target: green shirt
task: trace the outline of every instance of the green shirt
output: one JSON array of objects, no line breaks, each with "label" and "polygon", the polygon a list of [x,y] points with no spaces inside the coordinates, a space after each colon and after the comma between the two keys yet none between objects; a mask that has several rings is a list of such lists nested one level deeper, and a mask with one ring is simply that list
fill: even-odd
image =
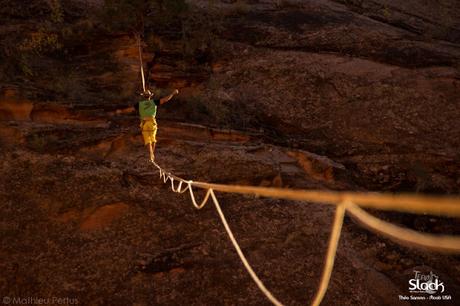
[{"label": "green shirt", "polygon": [[156,115],[157,107],[159,104],[159,100],[144,100],[139,102],[139,112],[141,119],[142,119],[146,117],[155,117]]}]

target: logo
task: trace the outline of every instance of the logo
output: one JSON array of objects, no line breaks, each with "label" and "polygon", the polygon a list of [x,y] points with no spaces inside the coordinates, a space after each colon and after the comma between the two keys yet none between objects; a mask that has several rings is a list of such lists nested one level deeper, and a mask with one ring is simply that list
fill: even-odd
[{"label": "logo", "polygon": [[440,280],[438,276],[431,271],[429,274],[423,274],[419,271],[414,270],[415,276],[409,280],[409,292],[414,293],[420,293],[431,294],[444,293],[445,289],[444,283]]}]

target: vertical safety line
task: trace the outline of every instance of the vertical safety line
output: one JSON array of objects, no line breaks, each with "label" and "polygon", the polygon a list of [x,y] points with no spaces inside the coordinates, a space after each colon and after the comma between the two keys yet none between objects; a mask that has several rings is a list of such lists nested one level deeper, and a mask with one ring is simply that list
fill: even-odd
[{"label": "vertical safety line", "polygon": [[337,206],[331,232],[329,243],[322,275],[319,287],[315,297],[311,305],[314,306],[319,306],[324,297],[328,287],[333,268],[336,253],[341,232],[344,216],[345,214],[346,202],[342,202]]},{"label": "vertical safety line", "polygon": [[146,91],[145,80],[143,68],[142,54],[141,47],[140,34],[137,35],[138,43],[139,54],[140,66],[142,80],[143,92],[145,93]]}]

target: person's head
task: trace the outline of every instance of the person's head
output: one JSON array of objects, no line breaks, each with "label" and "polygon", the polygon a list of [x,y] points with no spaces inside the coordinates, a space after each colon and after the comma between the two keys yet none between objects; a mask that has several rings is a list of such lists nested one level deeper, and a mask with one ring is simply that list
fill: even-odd
[{"label": "person's head", "polygon": [[154,94],[154,93],[149,90],[147,90],[142,93],[141,94],[143,97],[149,99],[147,100],[151,100],[153,98]]}]

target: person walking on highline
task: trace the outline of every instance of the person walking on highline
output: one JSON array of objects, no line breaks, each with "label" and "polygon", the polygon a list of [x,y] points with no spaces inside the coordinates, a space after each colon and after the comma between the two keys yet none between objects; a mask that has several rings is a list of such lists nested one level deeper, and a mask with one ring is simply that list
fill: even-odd
[{"label": "person walking on highline", "polygon": [[142,133],[145,145],[149,145],[150,155],[150,159],[153,163],[154,159],[154,154],[156,143],[157,123],[155,118],[157,111],[157,107],[169,101],[176,95],[180,92],[176,88],[171,94],[165,97],[158,99],[153,98],[154,94],[148,90],[142,94],[146,99],[139,102],[139,106],[138,107],[141,121],[140,126]]}]

